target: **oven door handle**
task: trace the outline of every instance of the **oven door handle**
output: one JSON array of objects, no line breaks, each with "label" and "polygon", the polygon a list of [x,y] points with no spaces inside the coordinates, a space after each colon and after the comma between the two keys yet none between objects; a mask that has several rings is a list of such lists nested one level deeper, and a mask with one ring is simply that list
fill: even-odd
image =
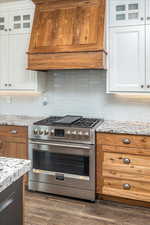
[{"label": "oven door handle", "polygon": [[87,146],[75,145],[69,144],[65,144],[59,143],[61,144],[55,143],[48,143],[35,141],[31,141],[28,143],[33,144],[45,145],[54,146],[64,147],[79,148],[86,149],[90,150],[91,148]]}]

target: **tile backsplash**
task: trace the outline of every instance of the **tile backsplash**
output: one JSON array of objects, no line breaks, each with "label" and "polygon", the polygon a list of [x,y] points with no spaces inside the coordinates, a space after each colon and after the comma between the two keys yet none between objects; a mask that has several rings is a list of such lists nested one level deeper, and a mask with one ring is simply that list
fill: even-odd
[{"label": "tile backsplash", "polygon": [[[13,97],[11,103],[8,101],[7,97],[0,97],[0,114],[14,114],[23,115],[40,116],[59,115],[70,114],[87,116],[92,117],[102,117],[106,119],[117,120],[145,121],[150,121],[150,97],[128,96],[120,96],[116,95],[106,94],[106,72],[99,70],[62,70],[58,71],[53,71],[49,72],[48,77],[47,87],[45,92],[39,97],[32,97],[27,96]],[[47,99],[48,103],[47,105],[43,105],[43,99]]]}]

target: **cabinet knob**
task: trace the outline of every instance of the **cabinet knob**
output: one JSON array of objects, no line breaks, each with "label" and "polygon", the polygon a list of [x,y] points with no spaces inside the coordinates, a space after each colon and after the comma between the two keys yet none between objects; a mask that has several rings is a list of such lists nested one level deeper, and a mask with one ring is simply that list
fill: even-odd
[{"label": "cabinet knob", "polygon": [[142,22],[144,19],[144,17],[139,18],[141,19]]},{"label": "cabinet knob", "polygon": [[5,84],[5,87],[7,87],[7,84]]},{"label": "cabinet knob", "polygon": [[141,85],[141,88],[144,88],[144,85]]},{"label": "cabinet knob", "polygon": [[5,32],[7,32],[7,29],[4,29]]},{"label": "cabinet knob", "polygon": [[10,31],[13,29],[9,28],[9,32]]},{"label": "cabinet knob", "polygon": [[12,134],[16,134],[18,132],[15,130],[11,130],[10,133]]},{"label": "cabinet knob", "polygon": [[11,87],[13,85],[9,83],[8,86]]},{"label": "cabinet knob", "polygon": [[131,160],[128,158],[123,158],[123,163],[126,164],[130,164]]},{"label": "cabinet knob", "polygon": [[147,88],[150,88],[150,85],[147,85]]},{"label": "cabinet knob", "polygon": [[131,185],[129,184],[123,184],[123,189],[126,190],[130,190],[131,189]]},{"label": "cabinet knob", "polygon": [[150,17],[147,17],[147,20],[150,20]]},{"label": "cabinet knob", "polygon": [[121,141],[125,144],[130,144],[131,143],[130,139],[126,138]]}]

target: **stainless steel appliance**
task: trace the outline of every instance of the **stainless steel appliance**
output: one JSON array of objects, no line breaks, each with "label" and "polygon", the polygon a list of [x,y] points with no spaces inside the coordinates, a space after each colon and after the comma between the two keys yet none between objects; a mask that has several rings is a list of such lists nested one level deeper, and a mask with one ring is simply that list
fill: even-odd
[{"label": "stainless steel appliance", "polygon": [[103,120],[99,119],[95,119],[85,118],[78,116],[66,116],[62,117],[50,117],[41,121],[35,122],[30,131],[29,152],[29,157],[32,161],[33,165],[33,169],[29,174],[29,184],[28,186],[29,190],[46,192],[51,193],[90,200],[95,200],[95,129],[101,124]]}]

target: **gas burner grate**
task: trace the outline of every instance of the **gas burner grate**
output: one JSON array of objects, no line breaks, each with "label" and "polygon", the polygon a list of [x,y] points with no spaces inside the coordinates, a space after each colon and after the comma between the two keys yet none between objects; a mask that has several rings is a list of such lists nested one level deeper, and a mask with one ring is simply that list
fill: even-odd
[{"label": "gas burner grate", "polygon": [[90,118],[81,118],[81,119],[73,123],[73,126],[81,127],[82,128],[90,128],[94,127],[97,123],[101,121],[100,119]]},{"label": "gas burner grate", "polygon": [[57,116],[53,116],[46,118],[46,119],[35,122],[34,125],[41,125],[50,126],[51,125],[56,121],[62,118],[63,117]]}]

